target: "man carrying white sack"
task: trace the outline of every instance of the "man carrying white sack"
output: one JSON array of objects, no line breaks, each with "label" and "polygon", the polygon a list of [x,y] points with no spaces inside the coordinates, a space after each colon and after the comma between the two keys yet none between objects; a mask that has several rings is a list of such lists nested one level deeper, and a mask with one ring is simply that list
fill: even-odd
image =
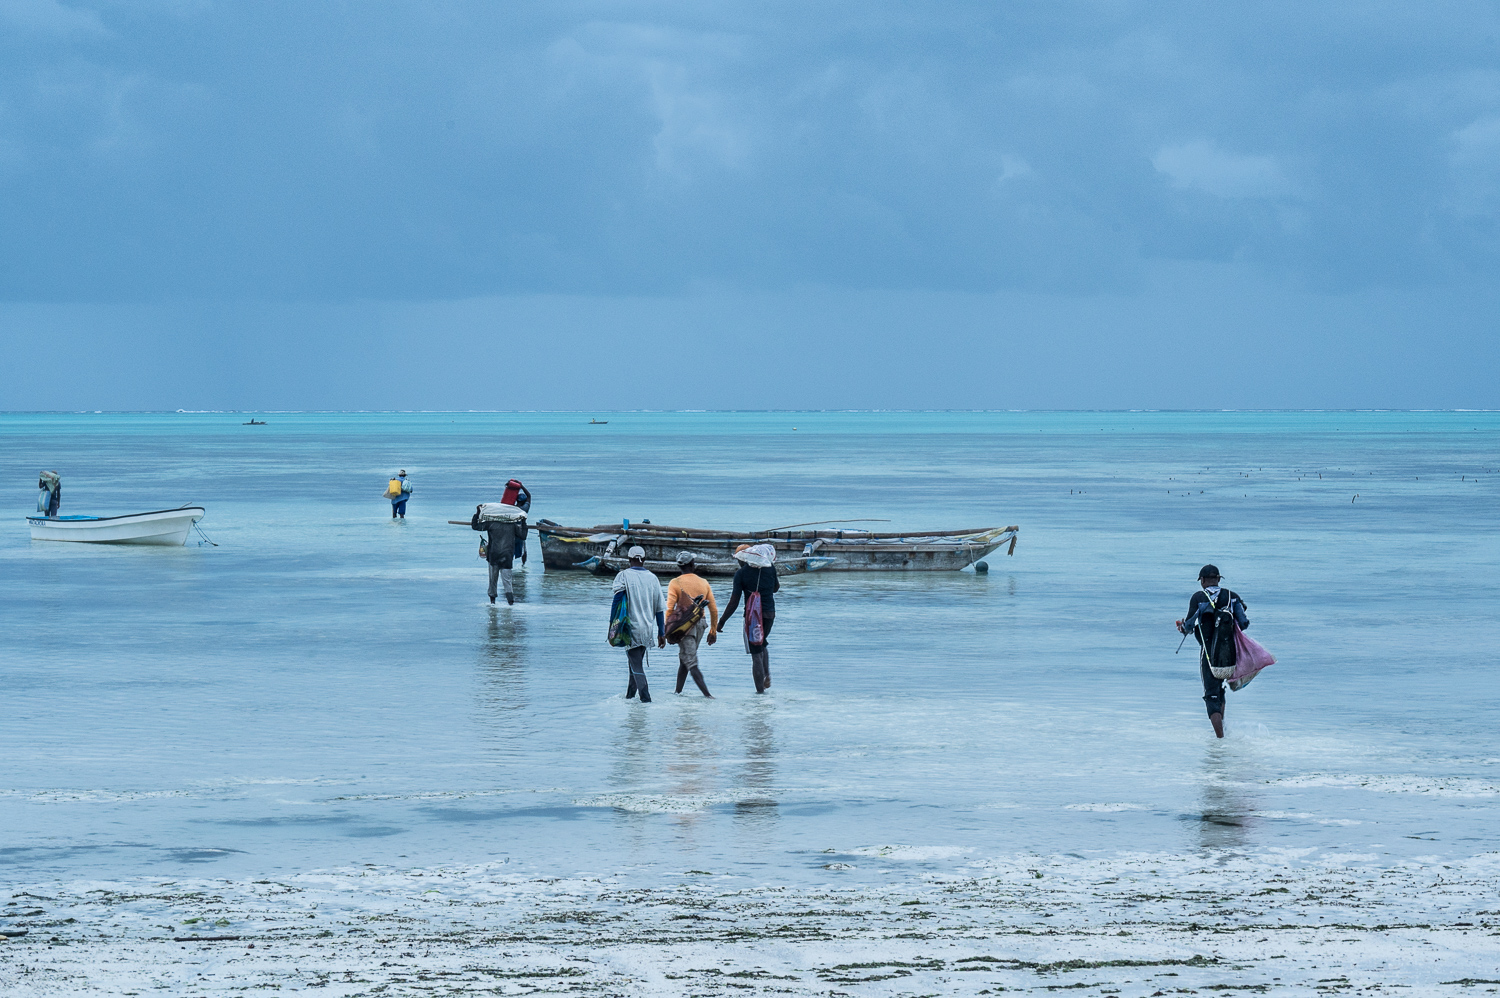
[{"label": "man carrying white sack", "polygon": [[528,530],[524,510],[503,504],[480,504],[471,519],[471,529],[485,532],[487,536],[482,544],[489,571],[488,595],[491,605],[496,602],[498,593],[497,580],[502,584],[507,604],[514,604],[512,568],[514,556],[518,547],[523,567],[526,562],[525,542]]}]

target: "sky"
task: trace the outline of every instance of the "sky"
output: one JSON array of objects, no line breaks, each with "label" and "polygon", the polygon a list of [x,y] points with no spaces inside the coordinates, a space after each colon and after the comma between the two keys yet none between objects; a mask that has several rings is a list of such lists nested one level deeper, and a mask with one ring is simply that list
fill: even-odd
[{"label": "sky", "polygon": [[1179,3],[1118,0],[1022,3],[588,2],[0,1],[0,409],[1215,408],[1499,407],[1500,186],[1500,7],[1476,2]]}]

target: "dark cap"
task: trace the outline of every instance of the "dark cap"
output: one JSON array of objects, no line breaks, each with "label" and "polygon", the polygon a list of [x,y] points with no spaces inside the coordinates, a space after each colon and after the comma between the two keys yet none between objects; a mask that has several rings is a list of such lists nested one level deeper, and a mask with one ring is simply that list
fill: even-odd
[{"label": "dark cap", "polygon": [[1202,568],[1198,574],[1198,579],[1201,580],[1208,578],[1220,578],[1220,573],[1217,567],[1211,564],[1207,564]]}]

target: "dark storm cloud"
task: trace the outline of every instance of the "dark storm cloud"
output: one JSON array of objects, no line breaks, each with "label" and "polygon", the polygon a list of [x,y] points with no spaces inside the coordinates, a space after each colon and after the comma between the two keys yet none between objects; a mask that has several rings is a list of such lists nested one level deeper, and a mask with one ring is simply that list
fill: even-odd
[{"label": "dark storm cloud", "polygon": [[522,293],[669,294],[727,286],[760,290],[802,285],[985,292],[1006,289],[1065,294],[1130,293],[1161,260],[1228,263],[1311,290],[1487,281],[1495,270],[1500,202],[1500,74],[1495,7],[1479,3],[1394,4],[948,3],[902,5],[594,3],[65,3],[0,2],[0,294],[11,300],[94,301],[186,298],[433,299]]}]

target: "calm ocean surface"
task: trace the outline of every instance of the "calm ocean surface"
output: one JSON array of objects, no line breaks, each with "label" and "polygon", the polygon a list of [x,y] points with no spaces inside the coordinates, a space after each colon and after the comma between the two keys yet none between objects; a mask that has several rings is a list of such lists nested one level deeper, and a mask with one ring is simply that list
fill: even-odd
[{"label": "calm ocean surface", "polygon": [[[9,881],[137,875],[242,877],[359,864],[466,864],[502,859],[531,874],[630,873],[647,881],[702,869],[770,882],[944,871],[1000,854],[1237,851],[1342,854],[1373,864],[1500,849],[1495,610],[1500,582],[1500,413],[805,413],[271,414],[256,428],[242,414],[0,415],[0,497],[11,518],[0,534],[0,759],[0,867]],[[785,580],[772,645],[773,692],[754,697],[747,656],[733,636],[702,654],[714,701],[671,695],[676,650],[652,651],[653,705],[624,702],[625,654],[604,644],[609,580],[543,570],[534,536],[516,607],[489,607],[474,533],[453,525],[516,475],[535,492],[534,515],[576,525],[628,519],[723,528],[870,516],[915,529],[1020,524],[1015,557],[990,556],[990,574],[814,574]],[[1228,703],[1228,738],[1211,738],[1193,655],[1172,629],[1208,560],[1248,602],[1253,634],[1281,660]],[[25,523],[39,468],[62,473],[65,513],[112,514],[198,502],[214,546],[156,549],[31,542]],[[398,467],[415,482],[407,521],[393,523],[380,492]]]}]

